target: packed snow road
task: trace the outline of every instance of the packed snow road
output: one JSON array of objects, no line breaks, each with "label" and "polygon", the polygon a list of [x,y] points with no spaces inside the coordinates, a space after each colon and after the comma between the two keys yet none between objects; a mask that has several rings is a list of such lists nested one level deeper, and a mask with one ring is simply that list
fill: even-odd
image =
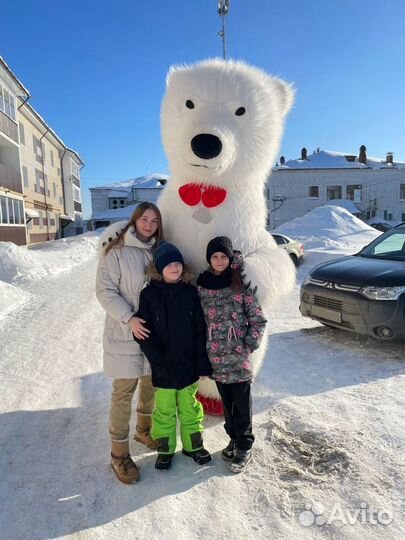
[{"label": "packed snow road", "polygon": [[[142,481],[132,487],[119,484],[109,467],[108,417],[110,382],[103,377],[101,340],[104,314],[93,293],[96,262],[95,243],[86,245],[87,256],[64,257],[64,273],[46,271],[34,260],[34,276],[10,270],[14,277],[8,281],[30,299],[0,321],[0,346],[1,397],[0,437],[1,443],[0,538],[14,540],[66,538],[179,540],[192,538],[241,539],[270,538],[398,539],[405,537],[404,502],[405,362],[403,345],[380,343],[370,339],[322,327],[317,323],[301,317],[298,310],[298,288],[271,317],[269,350],[266,361],[254,385],[254,422],[256,438],[254,460],[245,475],[233,476],[218,454],[227,441],[219,418],[206,418],[206,445],[215,458],[209,466],[199,467],[177,453],[170,473],[154,471],[154,455],[133,441],[131,450],[141,468]],[[337,254],[312,252],[299,272],[300,279],[314,263]],[[50,256],[49,250],[37,250],[35,255]],[[66,253],[74,253],[73,241]]]}]

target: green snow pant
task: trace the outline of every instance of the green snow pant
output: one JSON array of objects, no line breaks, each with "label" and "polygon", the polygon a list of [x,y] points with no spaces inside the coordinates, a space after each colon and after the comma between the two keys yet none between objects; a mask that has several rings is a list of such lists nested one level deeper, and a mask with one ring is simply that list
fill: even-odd
[{"label": "green snow pant", "polygon": [[180,432],[183,449],[187,451],[194,451],[203,448],[202,434],[203,430],[203,418],[204,416],[202,404],[196,399],[196,395],[198,387],[197,382],[180,390],[157,388],[155,394],[155,406],[152,416],[152,422],[151,437],[159,442],[158,453],[165,454],[174,454],[176,449],[176,426],[177,422],[176,411],[180,422]]}]

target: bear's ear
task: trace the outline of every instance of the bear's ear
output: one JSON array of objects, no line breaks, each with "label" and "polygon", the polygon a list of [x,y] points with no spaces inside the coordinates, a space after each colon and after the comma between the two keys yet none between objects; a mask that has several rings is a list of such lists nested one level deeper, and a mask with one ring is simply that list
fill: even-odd
[{"label": "bear's ear", "polygon": [[281,113],[284,118],[290,110],[294,103],[295,97],[295,89],[293,85],[288,83],[283,80],[276,77],[271,77],[271,82],[273,89],[276,93],[276,98],[280,107]]},{"label": "bear's ear", "polygon": [[170,83],[171,84],[177,79],[186,71],[188,70],[188,69],[187,65],[183,64],[178,64],[180,65],[174,65],[170,66],[169,70],[166,77],[166,86],[168,87]]}]

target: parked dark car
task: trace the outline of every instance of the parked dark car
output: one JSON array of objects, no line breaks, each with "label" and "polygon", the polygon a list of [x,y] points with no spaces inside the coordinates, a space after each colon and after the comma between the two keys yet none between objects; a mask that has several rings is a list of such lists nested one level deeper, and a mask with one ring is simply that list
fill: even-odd
[{"label": "parked dark car", "polygon": [[383,340],[405,340],[405,223],[387,231],[355,255],[337,259],[319,265],[312,269],[306,277],[301,287],[300,308],[302,315],[317,320],[326,325],[368,335]]}]

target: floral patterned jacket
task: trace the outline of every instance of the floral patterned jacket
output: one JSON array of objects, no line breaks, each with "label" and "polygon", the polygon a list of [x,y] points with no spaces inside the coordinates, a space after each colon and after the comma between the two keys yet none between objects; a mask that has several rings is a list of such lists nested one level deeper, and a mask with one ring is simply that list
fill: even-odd
[{"label": "floral patterned jacket", "polygon": [[261,307],[255,295],[250,291],[235,292],[230,286],[219,289],[204,288],[203,273],[198,280],[198,290],[207,325],[207,351],[213,370],[212,379],[225,384],[251,381],[253,375],[250,354],[259,347],[262,338],[265,330],[266,321]]}]

